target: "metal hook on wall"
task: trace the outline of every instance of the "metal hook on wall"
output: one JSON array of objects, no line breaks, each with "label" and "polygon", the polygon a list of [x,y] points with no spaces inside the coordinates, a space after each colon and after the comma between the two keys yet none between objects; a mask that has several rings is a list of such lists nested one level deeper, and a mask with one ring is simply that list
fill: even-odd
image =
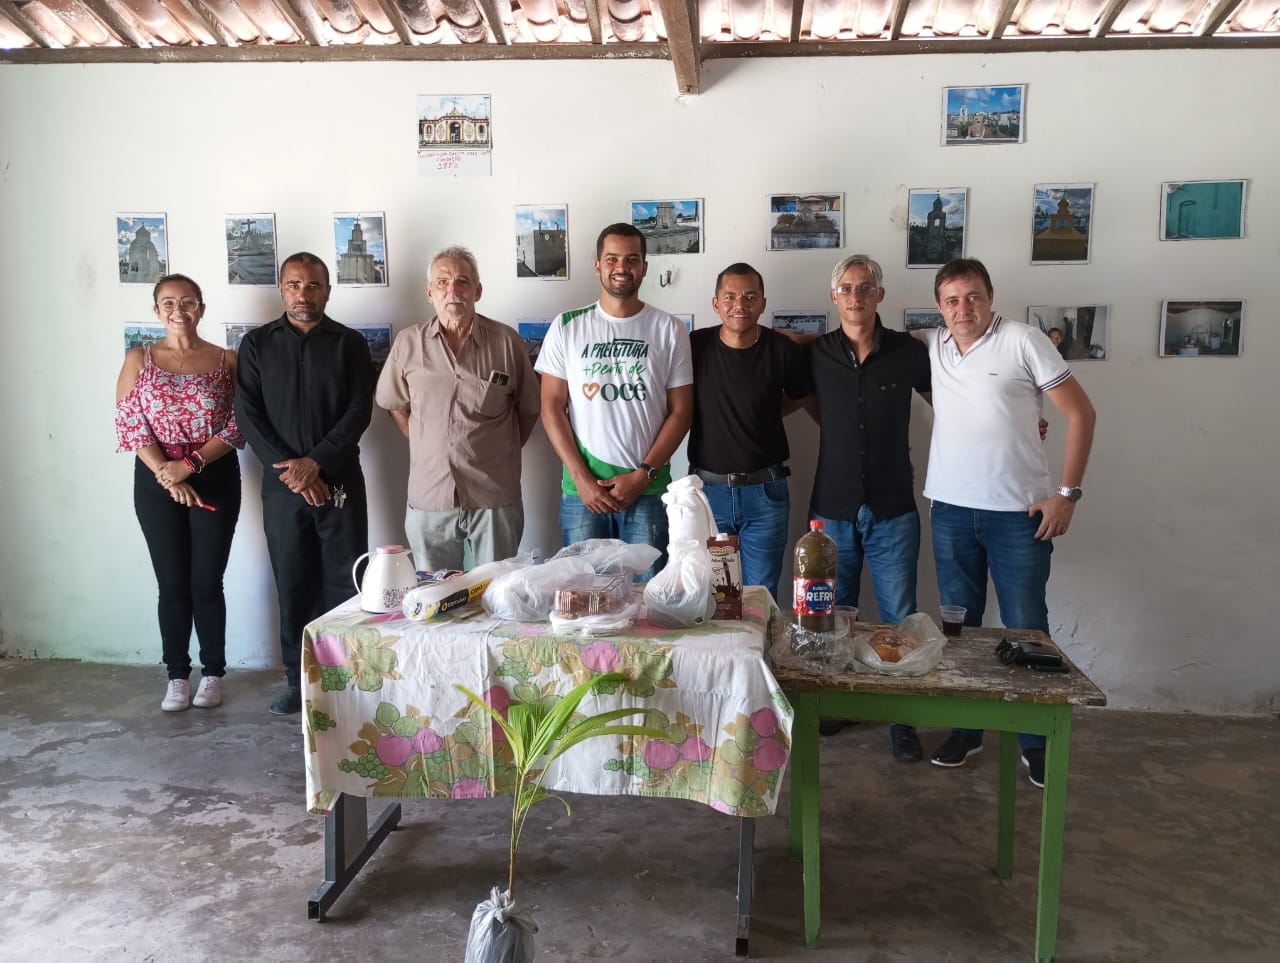
[{"label": "metal hook on wall", "polygon": [[658,279],[660,287],[665,287],[673,284],[673,271],[669,269],[664,272],[659,272]]}]

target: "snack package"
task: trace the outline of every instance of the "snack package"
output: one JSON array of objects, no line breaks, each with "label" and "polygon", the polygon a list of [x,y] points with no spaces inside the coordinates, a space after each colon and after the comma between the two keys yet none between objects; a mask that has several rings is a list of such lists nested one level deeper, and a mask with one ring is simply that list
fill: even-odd
[{"label": "snack package", "polygon": [[556,589],[550,620],[554,632],[559,633],[593,636],[618,632],[632,625],[639,610],[639,604],[633,595],[631,579],[626,575],[587,575],[578,577]]},{"label": "snack package", "polygon": [[514,569],[526,567],[531,563],[526,559],[514,558],[506,560],[487,563],[438,583],[423,585],[407,592],[402,603],[402,611],[406,618],[416,621],[427,621],[450,610],[480,599],[494,578]]},{"label": "snack package", "polygon": [[718,533],[707,540],[708,551],[712,560],[712,584],[716,601],[714,619],[741,619],[743,583],[739,542],[739,536]]}]

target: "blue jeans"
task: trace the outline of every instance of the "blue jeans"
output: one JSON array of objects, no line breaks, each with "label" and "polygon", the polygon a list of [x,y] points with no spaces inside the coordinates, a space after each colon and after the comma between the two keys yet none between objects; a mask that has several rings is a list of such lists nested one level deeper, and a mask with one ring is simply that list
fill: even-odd
[{"label": "blue jeans", "polygon": [[579,495],[561,494],[560,520],[563,544],[567,545],[590,538],[616,538],[631,544],[648,544],[660,550],[661,554],[651,567],[636,577],[637,581],[646,582],[665,566],[667,560],[668,520],[665,507],[659,495],[642,495],[627,509],[614,513],[596,513],[585,508]]},{"label": "blue jeans", "polygon": [[815,516],[824,522],[824,532],[836,542],[838,553],[836,604],[857,606],[864,558],[870,568],[880,621],[897,624],[917,610],[916,591],[920,536],[920,518],[916,511],[878,521],[867,505],[859,507],[855,522]]},{"label": "blue jeans", "polygon": [[718,532],[739,536],[743,585],[764,585],[778,601],[778,585],[787,544],[790,504],[788,483],[784,478],[757,484],[738,487],[705,483],[703,490],[712,508]]},{"label": "blue jeans", "polygon": [[[1001,620],[1006,628],[1039,630],[1048,633],[1046,589],[1049,576],[1052,542],[1035,539],[1041,517],[1017,511],[998,512],[966,508],[935,501],[931,508],[932,537],[941,605],[963,605],[966,609],[965,625],[981,626],[987,598],[988,572],[995,587]],[[1022,733],[1018,739],[1024,748],[1044,747],[1044,737]]]}]

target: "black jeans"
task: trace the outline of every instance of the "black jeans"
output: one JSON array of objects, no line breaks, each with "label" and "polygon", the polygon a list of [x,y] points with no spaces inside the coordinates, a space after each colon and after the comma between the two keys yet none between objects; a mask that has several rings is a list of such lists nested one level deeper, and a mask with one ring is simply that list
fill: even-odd
[{"label": "black jeans", "polygon": [[369,550],[366,495],[363,477],[357,472],[342,481],[348,498],[340,509],[330,501],[318,508],[309,506],[302,497],[269,479],[264,479],[263,522],[279,602],[281,655],[288,686],[299,688],[302,640],[305,626],[355,594],[351,573],[355,561]]},{"label": "black jeans", "polygon": [[203,675],[224,676],[226,612],[223,580],[241,504],[240,470],[236,453],[228,453],[188,480],[204,502],[216,506],[217,512],[180,505],[171,498],[140,459],[135,459],[134,505],[148,548],[159,589],[157,612],[162,641],[163,659],[170,679],[188,679],[191,670],[190,641],[193,622],[199,639],[199,655]]}]

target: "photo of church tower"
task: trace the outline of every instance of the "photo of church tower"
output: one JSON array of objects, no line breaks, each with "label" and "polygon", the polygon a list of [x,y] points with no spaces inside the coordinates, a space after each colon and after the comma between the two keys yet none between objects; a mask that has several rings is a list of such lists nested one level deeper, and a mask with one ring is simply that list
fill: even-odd
[{"label": "photo of church tower", "polygon": [[121,214],[116,216],[117,226],[117,253],[119,278],[122,283],[152,284],[168,271],[167,232],[167,223],[165,214]]},{"label": "photo of church tower", "polygon": [[1043,184],[1035,186],[1032,252],[1032,264],[1087,263],[1090,257],[1090,234],[1093,192],[1093,184]]},{"label": "photo of church tower", "polygon": [[908,208],[908,243],[907,268],[937,268],[950,260],[964,256],[967,207],[967,189],[963,188],[910,189]]},{"label": "photo of church tower", "polygon": [[338,214],[334,216],[336,285],[356,285],[387,286],[384,215],[380,213]]}]

